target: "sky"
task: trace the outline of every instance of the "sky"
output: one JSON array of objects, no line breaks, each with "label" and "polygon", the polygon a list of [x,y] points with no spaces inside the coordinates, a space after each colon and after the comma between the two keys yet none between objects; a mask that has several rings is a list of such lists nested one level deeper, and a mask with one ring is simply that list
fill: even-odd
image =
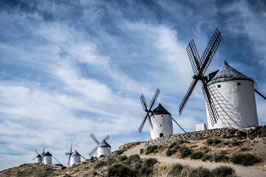
[{"label": "sky", "polygon": [[[266,95],[266,37],[265,33],[266,25],[266,2],[262,0],[255,1],[225,0],[196,1],[188,0],[155,0],[151,1],[133,0],[71,0],[1,0],[0,5],[0,170],[26,163],[32,163],[35,156],[34,150],[41,152],[43,148],[47,149],[60,161],[66,165],[67,159],[64,153],[69,150],[71,141],[75,142],[72,147],[86,157],[95,144],[88,135],[93,132],[100,140],[108,134],[112,137],[107,142],[112,146],[112,150],[117,150],[120,145],[130,142],[147,140],[149,136],[149,126],[147,121],[142,133],[138,133],[138,128],[145,115],[140,104],[139,98],[142,92],[149,102],[156,88],[160,88],[160,95],[155,106],[161,103],[181,125],[186,131],[194,131],[196,123],[206,123],[206,112],[200,83],[197,85],[184,110],[181,117],[178,113],[178,107],[186,92],[192,79],[193,72],[186,51],[186,47],[193,38],[201,56],[216,27],[221,31],[223,39],[206,73],[219,69],[226,60],[230,65],[254,80],[256,89]],[[262,98],[256,95],[257,110],[260,125],[266,125],[266,103]],[[180,129],[174,124],[174,133],[182,133]]]}]

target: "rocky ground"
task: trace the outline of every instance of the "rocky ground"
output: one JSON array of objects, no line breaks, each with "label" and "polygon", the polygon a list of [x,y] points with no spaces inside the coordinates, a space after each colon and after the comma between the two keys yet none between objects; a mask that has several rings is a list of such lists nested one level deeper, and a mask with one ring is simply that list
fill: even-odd
[{"label": "rocky ground", "polygon": [[[98,158],[93,158],[64,169],[54,165],[32,164],[27,164],[1,171],[0,177],[56,177],[80,177],[103,176],[182,176],[186,177],[209,176],[226,177],[241,176],[246,177],[253,176],[262,177],[266,176],[266,126],[239,130],[226,129],[218,130],[211,130],[200,132],[194,132],[166,137],[146,142],[131,143],[121,146],[120,150],[116,151],[109,155]],[[250,154],[252,155],[244,158],[245,163],[235,164],[231,161],[232,157],[240,154]],[[242,155],[235,162],[241,162]]]}]

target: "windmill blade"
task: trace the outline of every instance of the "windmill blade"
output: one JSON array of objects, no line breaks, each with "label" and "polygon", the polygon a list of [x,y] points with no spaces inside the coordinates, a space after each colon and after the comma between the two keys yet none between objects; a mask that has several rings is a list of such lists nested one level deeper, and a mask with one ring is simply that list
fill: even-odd
[{"label": "windmill blade", "polygon": [[97,150],[98,146],[99,145],[95,146],[89,153],[89,156],[92,156],[93,152],[94,154],[96,150]]},{"label": "windmill blade", "polygon": [[43,155],[45,154],[45,148],[43,148],[42,156]]},{"label": "windmill blade", "polygon": [[153,97],[150,103],[149,107],[149,111],[151,111],[151,110],[159,95],[160,91],[158,88],[157,88]]},{"label": "windmill blade", "polygon": [[185,134],[187,132],[179,125],[181,124],[177,124],[179,123],[173,118],[172,119],[180,128]]},{"label": "windmill blade", "polygon": [[36,149],[35,152],[38,156],[39,154],[37,150]]},{"label": "windmill blade", "polygon": [[100,143],[96,137],[92,132],[90,135],[90,136],[95,142],[98,146]]},{"label": "windmill blade", "polygon": [[146,101],[144,95],[142,94],[140,98],[140,101],[142,105],[144,111],[147,111],[148,110]]},{"label": "windmill blade", "polygon": [[34,160],[38,157],[36,157],[31,160]]},{"label": "windmill blade", "polygon": [[151,119],[150,115],[149,117],[148,115],[149,124],[150,122],[151,129],[153,129],[153,125]]},{"label": "windmill blade", "polygon": [[191,83],[189,88],[186,94],[179,107],[179,115],[181,115],[185,105],[187,102],[197,83],[198,81],[198,79],[193,79],[192,83]]},{"label": "windmill blade", "polygon": [[69,154],[68,163],[68,167],[70,164],[71,154]]},{"label": "windmill blade", "polygon": [[263,98],[266,99],[266,97],[256,89],[255,88],[255,92]]},{"label": "windmill blade", "polygon": [[80,154],[80,155],[84,160],[88,160],[87,159]]},{"label": "windmill blade", "polygon": [[53,154],[52,157],[60,164],[62,163],[56,158],[55,157]]},{"label": "windmill blade", "polygon": [[201,60],[203,63],[199,72],[200,73],[204,74],[208,67],[218,47],[222,39],[222,37],[220,31],[217,29],[216,29],[207,46],[201,58]]},{"label": "windmill blade", "polygon": [[107,141],[110,137],[108,134],[105,138],[104,137],[102,141]]},{"label": "windmill blade", "polygon": [[188,45],[186,48],[189,59],[191,63],[192,68],[195,75],[197,75],[199,72],[201,65],[202,65],[198,52],[194,42],[194,40],[192,40]]},{"label": "windmill blade", "polygon": [[212,126],[217,123],[218,117],[218,115],[212,100],[211,97],[211,96],[206,83],[204,82],[203,81],[203,85],[202,89],[204,96],[205,99],[207,104],[207,108],[209,111],[210,118],[211,120]]},{"label": "windmill blade", "polygon": [[72,151],[73,141],[71,142],[70,153],[72,153]]},{"label": "windmill blade", "polygon": [[146,120],[149,115],[149,113],[148,111],[144,118],[138,129],[140,133],[141,133],[144,126]]}]

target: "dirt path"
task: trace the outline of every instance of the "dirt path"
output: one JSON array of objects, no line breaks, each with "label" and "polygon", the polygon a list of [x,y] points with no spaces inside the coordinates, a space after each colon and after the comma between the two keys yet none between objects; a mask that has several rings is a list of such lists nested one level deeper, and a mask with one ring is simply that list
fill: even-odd
[{"label": "dirt path", "polygon": [[266,177],[266,171],[261,170],[250,167],[245,167],[231,164],[227,163],[217,163],[205,162],[198,160],[180,159],[168,157],[160,156],[144,155],[140,155],[140,149],[144,148],[144,143],[142,143],[133,148],[123,153],[128,156],[135,154],[139,154],[141,158],[155,158],[160,162],[171,164],[178,163],[183,165],[187,165],[192,167],[195,168],[202,166],[206,168],[211,169],[218,167],[222,165],[230,166],[234,168],[238,176],[245,177]]}]

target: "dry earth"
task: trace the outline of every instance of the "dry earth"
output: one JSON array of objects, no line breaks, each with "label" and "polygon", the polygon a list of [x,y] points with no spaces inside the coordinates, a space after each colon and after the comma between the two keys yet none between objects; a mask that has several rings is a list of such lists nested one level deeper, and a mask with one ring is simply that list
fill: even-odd
[{"label": "dry earth", "polygon": [[141,158],[155,158],[160,162],[168,164],[173,164],[178,163],[183,165],[187,165],[195,168],[201,166],[206,168],[211,169],[218,167],[222,165],[230,166],[234,168],[237,174],[238,175],[242,177],[266,177],[266,171],[255,167],[245,167],[228,163],[218,163],[208,162],[204,162],[200,160],[180,159],[171,157],[167,157],[160,155],[161,156],[155,155],[140,155],[140,149],[142,149],[145,147],[145,143],[142,143],[133,148],[123,153],[128,156],[136,154],[139,154]]}]

